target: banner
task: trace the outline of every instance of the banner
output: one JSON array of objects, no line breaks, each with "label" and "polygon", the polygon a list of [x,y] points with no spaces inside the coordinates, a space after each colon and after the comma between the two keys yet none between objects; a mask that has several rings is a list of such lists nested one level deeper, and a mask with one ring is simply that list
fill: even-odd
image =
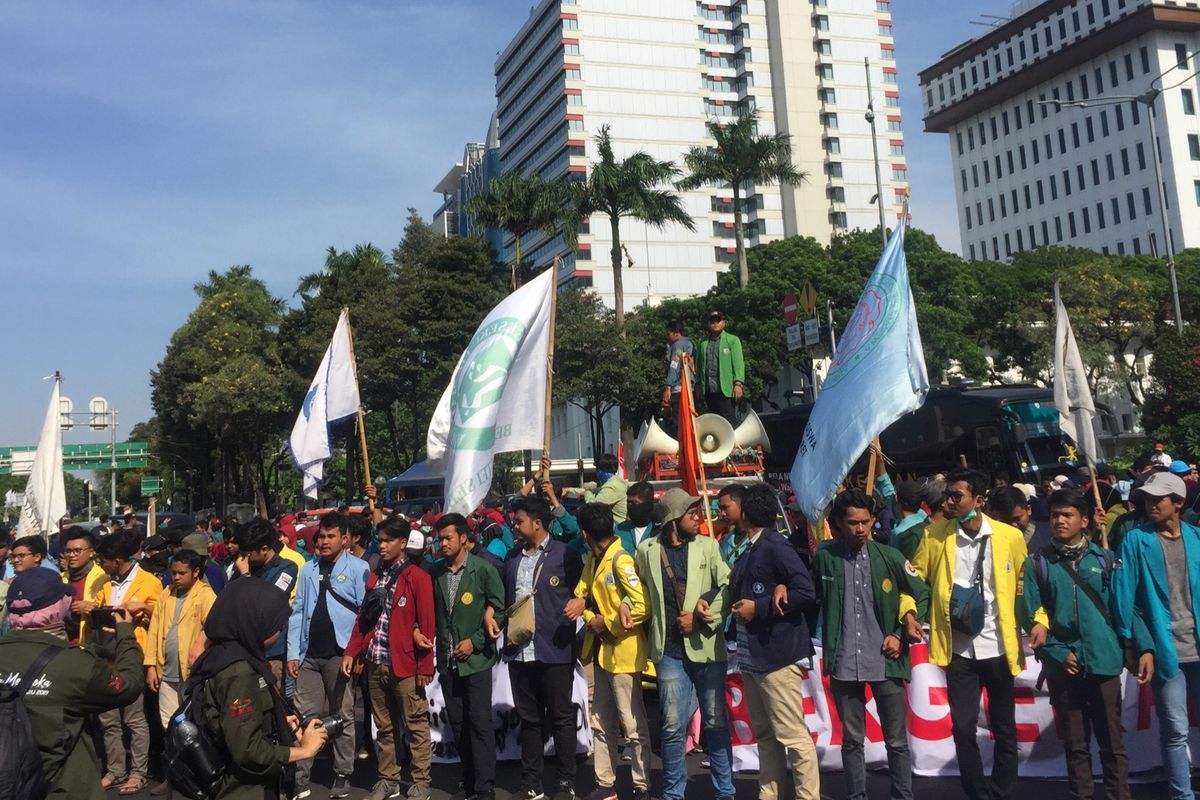
[{"label": "banner", "polygon": [[332,454],[329,425],[357,414],[360,402],[348,315],[348,310],[344,308],[339,317],[334,333],[306,395],[290,436],[289,445],[293,459],[303,476],[303,494],[310,499],[316,500],[323,477],[323,464]]},{"label": "banner", "polygon": [[23,502],[14,539],[30,535],[37,535],[46,538],[57,529],[57,523],[67,515],[64,478],[60,410],[60,381],[56,372],[54,386],[46,413],[30,473],[24,492]]},{"label": "banner", "polygon": [[[927,661],[927,644],[912,646],[913,677],[908,686],[908,734],[914,774],[929,776],[958,775],[944,670]],[[1015,680],[1017,734],[1019,754],[1019,774],[1024,777],[1066,777],[1063,743],[1057,732],[1047,693],[1035,687],[1042,666],[1027,655],[1028,666]],[[1150,685],[1139,686],[1134,677],[1126,674],[1123,688],[1122,715],[1130,773],[1141,772],[1161,766],[1161,753]],[[818,667],[810,671],[803,685],[805,719],[815,741],[821,770],[841,770],[842,728],[823,667],[819,645],[813,662]],[[727,680],[727,698],[735,772],[758,770],[757,748],[744,697],[742,675],[737,671],[736,654],[731,652]],[[868,768],[886,768],[886,752],[874,699],[868,701],[864,750]],[[983,694],[977,735],[985,770],[990,772],[993,748]],[[1189,740],[1192,753],[1200,753],[1200,731],[1193,720]],[[1092,748],[1094,774],[1101,774],[1097,748]]]},{"label": "banner", "polygon": [[542,448],[545,422],[548,358],[555,270],[548,269],[500,302],[483,320],[457,365],[449,384],[443,393],[428,428],[427,450],[430,466],[445,477],[445,511],[469,515],[484,498],[492,483],[493,457],[496,453]]},{"label": "banner", "polygon": [[904,414],[917,410],[923,404],[929,385],[904,252],[907,205],[858,301],[854,311],[841,334],[827,375],[801,438],[789,479],[800,507],[810,520],[817,520],[870,442]]}]

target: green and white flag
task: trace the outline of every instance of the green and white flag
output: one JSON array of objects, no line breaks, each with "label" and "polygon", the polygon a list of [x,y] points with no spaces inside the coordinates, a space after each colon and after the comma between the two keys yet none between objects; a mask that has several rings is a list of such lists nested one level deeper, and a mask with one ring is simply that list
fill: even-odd
[{"label": "green and white flag", "polygon": [[546,394],[554,270],[550,268],[505,299],[486,316],[464,352],[430,422],[427,438],[427,452],[431,468],[445,477],[445,511],[470,514],[485,497],[492,483],[494,453],[542,448],[544,435]]}]

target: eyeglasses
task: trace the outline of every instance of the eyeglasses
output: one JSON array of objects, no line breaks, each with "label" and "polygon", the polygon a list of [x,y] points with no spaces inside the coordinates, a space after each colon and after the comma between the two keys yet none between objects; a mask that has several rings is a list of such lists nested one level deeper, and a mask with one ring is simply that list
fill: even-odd
[{"label": "eyeglasses", "polygon": [[90,548],[67,548],[60,551],[65,555],[71,556],[81,554],[90,550]]},{"label": "eyeglasses", "polygon": [[946,496],[948,500],[955,502],[961,501],[966,495],[962,492],[948,492]]},{"label": "eyeglasses", "polygon": [[34,554],[31,552],[25,551],[27,552],[11,552],[9,557],[11,561],[15,561],[23,559],[28,557],[32,557]]}]

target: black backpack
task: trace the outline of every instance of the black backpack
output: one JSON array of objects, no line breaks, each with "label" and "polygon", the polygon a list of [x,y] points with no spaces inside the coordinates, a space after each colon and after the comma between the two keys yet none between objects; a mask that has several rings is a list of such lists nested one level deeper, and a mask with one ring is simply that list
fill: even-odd
[{"label": "black backpack", "polygon": [[35,659],[15,687],[7,684],[0,685],[0,739],[4,744],[0,749],[0,800],[23,800],[46,797],[50,788],[45,780],[42,757],[34,737],[24,698],[36,679],[42,676],[46,667],[65,647],[58,645],[48,645]]}]

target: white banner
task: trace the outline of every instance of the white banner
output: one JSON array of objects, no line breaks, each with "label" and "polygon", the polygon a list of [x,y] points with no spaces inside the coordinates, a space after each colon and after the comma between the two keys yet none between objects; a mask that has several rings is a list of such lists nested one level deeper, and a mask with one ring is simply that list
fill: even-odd
[{"label": "white banner", "polygon": [[[914,774],[929,776],[958,774],[944,670],[928,662],[926,644],[912,647],[913,674],[908,689],[908,731]],[[1020,775],[1026,777],[1066,777],[1064,746],[1055,728],[1053,713],[1046,692],[1035,687],[1042,666],[1027,654],[1028,667],[1016,678],[1016,715]],[[1161,765],[1161,754],[1150,686],[1139,686],[1133,677],[1126,675],[1121,709],[1130,773],[1153,769]],[[803,684],[805,718],[817,747],[821,770],[841,770],[842,730],[827,678],[823,676],[819,645],[813,662],[818,667],[810,672]],[[758,758],[752,727],[743,697],[742,679],[732,652],[727,690],[735,771],[758,770]],[[868,701],[865,754],[868,767],[886,767],[886,753],[874,700]],[[984,696],[978,728],[978,739],[985,770],[991,769],[992,745]],[[1200,752],[1200,730],[1193,724],[1188,742],[1193,753]],[[1093,747],[1093,772],[1100,774],[1099,755]]]},{"label": "white banner", "polygon": [[31,535],[39,535],[46,538],[57,529],[57,523],[67,515],[61,435],[60,396],[60,383],[56,372],[54,386],[24,492],[23,502],[14,539]]}]

